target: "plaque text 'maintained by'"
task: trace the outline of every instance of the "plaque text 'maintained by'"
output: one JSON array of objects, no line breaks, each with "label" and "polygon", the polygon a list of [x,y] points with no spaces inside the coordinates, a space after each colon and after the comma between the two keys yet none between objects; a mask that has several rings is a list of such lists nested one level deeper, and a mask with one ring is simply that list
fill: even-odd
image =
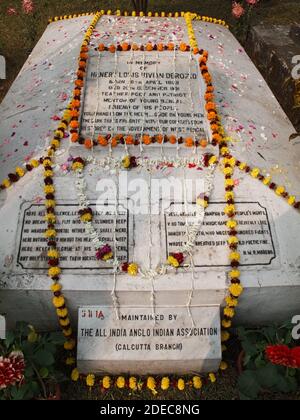
[{"label": "plaque text 'maintained by'", "polygon": [[203,82],[195,59],[190,60],[189,54],[177,53],[174,59],[174,53],[167,52],[161,53],[150,53],[137,52],[133,53],[120,53],[116,55],[102,52],[101,59],[97,55],[91,56],[88,72],[82,122],[82,135],[91,136],[98,134],[117,133],[142,135],[140,133],[156,134],[160,132],[182,136],[190,135],[205,136],[205,128],[203,102],[204,92],[199,93]]},{"label": "plaque text 'maintained by'", "polygon": [[[95,251],[90,239],[85,232],[85,228],[81,222],[78,215],[78,205],[66,203],[64,204],[57,204],[56,210],[57,220],[57,242],[60,253],[60,264],[63,269],[105,270],[111,268],[110,264],[103,263],[96,260]],[[47,240],[44,235],[46,225],[44,218],[45,213],[43,204],[29,204],[27,203],[23,210],[22,229],[20,236],[19,250],[18,255],[18,265],[24,269],[43,269],[48,268],[47,247]],[[114,238],[115,216],[111,211],[106,211],[104,206],[99,207],[94,204],[91,207],[94,213],[94,224],[99,234],[99,239],[103,242],[109,244],[114,250]],[[116,234],[117,255],[120,262],[128,261],[128,254],[129,250],[128,241],[129,220],[127,211],[121,206],[119,206],[119,213],[117,217]]]},{"label": "plaque text 'maintained by'", "polygon": [[[236,203],[237,211],[236,218],[239,225],[238,233],[239,241],[239,251],[241,254],[241,265],[249,266],[254,265],[270,265],[276,255],[268,213],[266,209],[256,202],[249,203]],[[228,219],[224,212],[225,203],[210,203],[208,209],[206,209],[203,224],[197,236],[194,260],[195,267],[215,267],[228,265],[228,228],[225,226]],[[184,244],[187,238],[187,225],[195,223],[195,213],[185,214],[185,212],[178,213],[172,204],[165,214],[167,254],[178,251]]]}]

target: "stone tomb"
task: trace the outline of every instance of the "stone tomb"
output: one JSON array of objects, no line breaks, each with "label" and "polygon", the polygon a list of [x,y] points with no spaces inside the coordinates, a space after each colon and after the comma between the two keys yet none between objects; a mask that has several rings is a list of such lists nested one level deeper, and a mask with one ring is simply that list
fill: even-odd
[{"label": "stone tomb", "polygon": [[[146,359],[149,372],[198,371],[214,370],[220,359],[220,321],[219,312],[227,291],[228,253],[224,209],[224,176],[218,169],[209,179],[207,170],[172,168],[151,172],[136,170],[118,173],[99,166],[88,165],[85,175],[88,186],[87,195],[95,211],[95,224],[100,233],[113,245],[113,227],[116,220],[117,257],[122,261],[135,261],[145,268],[156,267],[186,239],[185,222],[194,223],[195,197],[212,181],[214,189],[197,238],[194,256],[194,273],[187,267],[151,280],[119,274],[114,278],[112,265],[96,262],[93,250],[77,217],[77,200],[73,174],[68,171],[68,156],[87,156],[91,153],[66,142],[56,159],[55,178],[59,233],[58,241],[62,256],[62,283],[74,326],[78,318],[79,348],[78,358],[83,372],[91,368],[101,371],[127,372],[132,362],[139,372]],[[211,51],[209,66],[216,88],[216,95],[226,132],[233,137],[232,149],[235,156],[270,173],[278,184],[286,185],[290,192],[299,196],[299,154],[292,143],[285,143],[285,154],[281,146],[294,130],[259,73],[226,27],[195,21],[196,37],[203,47]],[[237,172],[235,176],[236,186],[237,216],[240,226],[242,280],[245,289],[236,318],[236,323],[251,324],[288,320],[300,310],[299,214],[254,179]],[[11,189],[1,194],[0,257],[1,272],[0,287],[0,313],[6,315],[8,327],[18,320],[30,321],[38,328],[50,330],[58,327],[47,276],[46,241],[43,237],[44,223],[42,167],[25,176]],[[40,156],[49,140],[43,127],[55,128],[54,116],[61,113],[57,99],[62,93],[59,81],[66,81],[66,67],[71,73],[75,66],[86,17],[50,24],[1,107],[2,120],[0,128],[3,138],[14,138],[25,142],[24,133],[31,137],[30,149],[21,151],[12,141],[3,143],[0,170],[2,178],[25,159],[27,155]],[[139,97],[127,111],[125,121],[118,121],[117,109],[109,110],[110,103],[102,104],[101,91],[122,93],[123,73],[128,72],[128,66],[139,67],[128,52],[129,63],[120,57],[118,78],[98,77],[89,79],[82,118],[87,135],[96,135],[109,129],[112,123],[133,129],[146,123],[155,110],[145,109],[147,97]],[[200,101],[201,81],[191,64],[190,70],[197,78],[188,78],[179,84],[179,93],[186,94],[190,88],[195,96],[190,100],[171,104],[168,97],[159,98],[159,124],[165,132],[176,134],[176,126],[185,135],[200,135],[209,138]],[[140,35],[150,27],[159,29],[167,25],[176,25],[179,42],[188,40],[184,19],[135,19],[103,16],[100,37],[93,41],[97,45],[105,34],[104,43],[117,42],[119,36],[123,37],[127,27],[134,28],[131,42],[140,40]],[[151,185],[151,214],[137,213],[134,209],[137,180],[141,189]],[[186,336],[174,341],[168,335],[151,338],[153,329],[197,328],[198,336]],[[150,330],[150,337],[115,337],[95,336],[96,330],[146,330]],[[175,79],[169,85],[167,77],[156,80],[156,53],[152,53],[153,64],[135,71],[153,73],[156,83],[147,85],[175,88]],[[142,321],[140,327],[119,317],[127,314],[163,315],[165,320]],[[159,144],[142,150],[138,147],[129,150],[131,154],[160,159],[162,152]],[[161,65],[163,74],[181,72],[190,75],[189,62],[177,57],[177,68]],[[167,158],[187,157],[191,151],[169,145],[164,147]],[[130,347],[134,343],[154,346],[150,350],[114,352],[117,344]],[[172,124],[180,112],[198,115],[193,124]],[[178,194],[172,198],[165,195],[163,187],[157,195],[155,185],[168,182]],[[48,41],[60,38],[62,54],[47,48]],[[156,350],[156,346],[174,344],[183,345],[178,359],[177,350]],[[120,186],[116,218],[115,192],[113,188],[105,190],[108,182]],[[93,132],[94,113],[107,120]],[[174,30],[159,34],[159,42],[170,42]],[[107,149],[94,149],[94,158],[98,161],[108,154]],[[50,51],[56,59],[56,68],[50,71],[47,62]],[[149,191],[147,187],[141,201],[142,206],[149,206]],[[109,72],[114,63],[105,60],[98,65]],[[113,157],[120,158],[126,153],[124,149],[112,150]],[[139,86],[140,76],[126,98],[130,99]],[[28,103],[28,109],[15,109],[15,103]],[[204,331],[217,329],[217,335],[206,336]],[[34,76],[37,71],[44,76],[39,83]],[[64,25],[66,39],[61,40],[61,25]],[[104,313],[104,320],[94,315],[95,311]],[[168,112],[166,124],[161,116],[162,112]],[[176,319],[168,320],[169,315],[178,315]],[[192,158],[200,158],[199,150]],[[162,105],[173,109],[163,111]]]}]

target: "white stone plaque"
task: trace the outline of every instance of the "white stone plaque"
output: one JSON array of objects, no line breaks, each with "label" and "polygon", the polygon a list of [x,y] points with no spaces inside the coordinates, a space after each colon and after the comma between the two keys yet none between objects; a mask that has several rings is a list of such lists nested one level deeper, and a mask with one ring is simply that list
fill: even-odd
[{"label": "white stone plaque", "polygon": [[[101,270],[102,272],[111,271],[112,265],[97,260],[95,256],[95,250],[85,232],[85,228],[78,215],[78,205],[68,202],[63,203],[59,202],[56,207],[57,225],[57,242],[60,253],[60,265],[63,270],[74,270],[74,272]],[[20,222],[21,227],[19,237],[19,245],[17,259],[17,264],[20,269],[33,271],[48,268],[47,245],[47,240],[44,235],[46,224],[44,217],[45,213],[44,204],[27,203],[23,204]],[[120,262],[125,262],[129,260],[130,256],[130,245],[129,232],[132,228],[132,218],[129,217],[128,211],[120,203],[117,221],[116,241],[117,243],[117,255]],[[98,232],[100,240],[114,247],[114,226],[115,216],[109,207],[93,204],[90,206],[93,210],[94,214],[94,224]]]},{"label": "white stone plaque", "polygon": [[[272,261],[276,258],[276,250],[273,237],[273,233],[271,229],[270,218],[267,209],[258,202],[236,202],[237,212],[236,218],[239,224],[238,235],[240,241],[239,250],[241,254],[241,266],[266,266],[271,265]],[[206,210],[202,227],[197,238],[194,259],[195,268],[208,267],[221,267],[228,266],[228,229],[225,225],[229,218],[225,215],[224,210],[226,203],[220,202],[212,202]],[[169,208],[165,213],[166,256],[173,252],[176,253],[184,244],[187,238],[186,232],[186,222],[192,225],[195,221],[195,213],[192,212],[187,215],[183,212],[179,213],[175,211],[175,204],[171,204]]]},{"label": "white stone plaque", "polygon": [[194,322],[194,326],[187,308],[157,308],[154,315],[151,307],[141,308],[121,308],[118,321],[113,307],[83,307],[79,309],[78,338],[78,368],[82,373],[95,372],[106,372],[112,374],[128,373],[144,375],[148,374],[181,373],[212,371],[217,370],[221,359],[220,328],[220,310],[218,305],[209,307],[192,307],[191,312]]},{"label": "white stone plaque", "polygon": [[200,72],[196,56],[189,53],[171,52],[134,52],[113,53],[105,52],[91,56],[88,71],[83,112],[81,117],[82,129],[81,134],[85,137],[94,137],[98,134],[131,134],[139,136],[143,133],[152,134],[172,134],[185,137],[189,135],[202,138],[207,137],[209,132],[204,109],[204,102],[205,86]]}]

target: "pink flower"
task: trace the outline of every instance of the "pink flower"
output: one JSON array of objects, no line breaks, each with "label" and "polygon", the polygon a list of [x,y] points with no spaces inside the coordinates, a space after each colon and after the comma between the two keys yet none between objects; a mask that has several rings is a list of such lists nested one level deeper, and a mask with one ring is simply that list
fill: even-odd
[{"label": "pink flower", "polygon": [[235,2],[233,2],[232,9],[232,13],[234,17],[238,19],[243,15],[244,15],[245,11],[244,7],[239,3]]},{"label": "pink flower", "polygon": [[28,15],[28,14],[32,14],[34,10],[34,5],[32,0],[22,0],[22,5],[24,13]]},{"label": "pink flower", "polygon": [[256,5],[257,4],[259,0],[246,0],[246,2],[250,5]]},{"label": "pink flower", "polygon": [[7,10],[7,14],[10,15],[16,15],[17,13],[16,9],[12,7],[9,7]]}]

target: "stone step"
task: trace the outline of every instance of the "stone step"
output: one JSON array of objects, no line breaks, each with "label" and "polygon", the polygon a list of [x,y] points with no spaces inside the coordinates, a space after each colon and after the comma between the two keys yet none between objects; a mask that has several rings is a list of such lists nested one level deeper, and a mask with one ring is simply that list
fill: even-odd
[{"label": "stone step", "polygon": [[154,313],[151,307],[140,308],[142,307],[123,308],[119,309],[119,320],[114,307],[87,306],[79,308],[78,335],[78,352],[77,356],[78,368],[81,373],[87,374],[91,372],[113,374],[130,374],[139,375],[205,373],[218,370],[221,361],[220,316],[220,306],[180,307],[156,307]]}]

